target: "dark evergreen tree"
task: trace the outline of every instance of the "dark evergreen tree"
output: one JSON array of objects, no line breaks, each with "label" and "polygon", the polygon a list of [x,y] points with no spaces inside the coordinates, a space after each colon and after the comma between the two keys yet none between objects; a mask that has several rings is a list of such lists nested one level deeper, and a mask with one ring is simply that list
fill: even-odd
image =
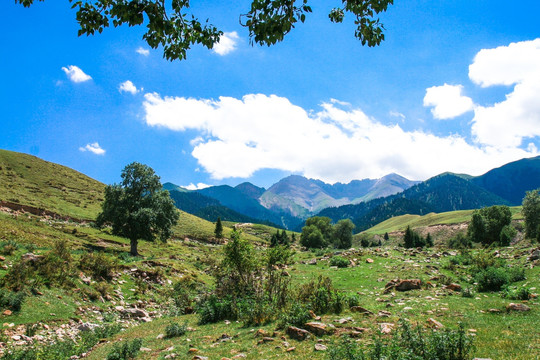
[{"label": "dark evergreen tree", "polygon": [[432,247],[434,245],[432,237],[431,237],[430,233],[428,233],[425,240],[425,243],[427,247]]},{"label": "dark evergreen tree", "polygon": [[216,238],[218,239],[222,239],[223,237],[223,228],[220,217],[217,218],[215,229],[214,232]]},{"label": "dark evergreen tree", "polygon": [[389,237],[388,232],[385,232],[384,236],[384,240],[387,241],[389,240]]}]

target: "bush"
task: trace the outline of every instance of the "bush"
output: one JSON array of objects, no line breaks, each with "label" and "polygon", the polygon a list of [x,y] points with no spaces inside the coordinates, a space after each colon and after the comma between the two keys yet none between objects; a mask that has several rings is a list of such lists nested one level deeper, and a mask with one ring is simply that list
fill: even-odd
[{"label": "bush", "polygon": [[478,291],[482,292],[491,291],[500,291],[503,286],[509,283],[509,275],[506,269],[498,267],[489,267],[483,270],[482,270],[476,274],[475,279],[478,284]]},{"label": "bush", "polygon": [[115,344],[112,350],[108,354],[106,360],[123,360],[134,359],[138,353],[140,349],[142,344],[142,340],[137,338],[131,341],[127,341],[121,344]]},{"label": "bush", "polygon": [[501,294],[502,297],[507,298],[513,300],[528,300],[531,298],[532,294],[531,290],[527,287],[523,286],[519,287],[506,287]]},{"label": "bush", "polygon": [[233,307],[233,301],[229,298],[224,298],[220,299],[215,295],[213,294],[209,296],[198,305],[197,312],[200,318],[198,323],[202,325],[210,323],[215,323],[222,320],[236,320],[238,315],[236,310]]},{"label": "bush", "polygon": [[516,229],[513,226],[509,225],[505,225],[500,232],[499,243],[502,246],[506,246],[510,245],[511,241],[516,237],[517,233]]},{"label": "bush", "polygon": [[346,300],[347,304],[349,307],[350,308],[354,306],[358,306],[360,304],[360,300],[358,295],[356,294],[350,294],[347,298]]},{"label": "bush", "polygon": [[525,280],[525,272],[523,268],[513,267],[512,267],[508,269],[507,270],[509,278],[509,282],[511,283],[520,281]]},{"label": "bush", "polygon": [[7,291],[3,289],[0,289],[0,308],[7,308],[11,310],[16,312],[20,310],[25,299],[26,295],[24,292],[17,292]]},{"label": "bush", "polygon": [[472,241],[463,233],[462,232],[458,233],[449,239],[447,244],[449,248],[454,249],[467,249],[472,248]]},{"label": "bush", "polygon": [[322,314],[330,312],[339,313],[343,310],[345,302],[345,297],[336,290],[333,286],[330,278],[319,276],[318,280],[307,283],[300,286],[296,295],[296,300],[301,303],[305,304],[310,307],[311,310],[318,314]]},{"label": "bush", "polygon": [[238,302],[237,306],[238,308],[238,318],[243,322],[245,326],[259,326],[267,324],[275,320],[277,311],[275,307],[267,299],[263,298],[257,298],[253,299],[247,298]]},{"label": "bush", "polygon": [[348,265],[349,267],[350,262],[348,259],[338,256],[333,256],[330,260],[330,266],[336,266],[339,268],[346,268]]},{"label": "bush", "polygon": [[291,326],[301,327],[311,319],[311,317],[308,306],[305,304],[301,304],[297,302],[293,302],[292,307],[286,312],[282,314],[279,321],[278,328],[285,328]]},{"label": "bush", "polygon": [[330,348],[327,354],[327,358],[333,360],[384,360],[388,359],[403,360],[407,359],[424,360],[470,360],[473,347],[473,338],[466,335],[464,328],[461,324],[458,330],[454,330],[448,329],[436,331],[432,330],[425,330],[419,326],[413,330],[407,322],[401,320],[401,325],[398,331],[398,335],[394,337],[386,343],[382,342],[381,338],[375,338],[373,344],[367,347],[358,346],[348,339]]},{"label": "bush", "polygon": [[475,295],[472,287],[463,288],[463,289],[461,293],[462,297],[469,298],[473,298]]},{"label": "bush", "polygon": [[179,310],[181,314],[192,312],[192,308],[194,304],[198,289],[200,285],[193,277],[189,276],[185,276],[178,281],[173,284],[173,290],[171,296],[173,300],[175,307]]},{"label": "bush", "polygon": [[112,279],[114,271],[117,267],[116,261],[112,259],[103,253],[101,251],[97,253],[86,253],[80,258],[79,263],[79,267],[84,271],[91,275],[94,279],[110,280]]},{"label": "bush", "polygon": [[187,327],[184,323],[184,325],[180,325],[176,323],[172,323],[168,325],[167,326],[165,330],[165,337],[167,338],[171,338],[183,336],[187,331]]},{"label": "bush", "polygon": [[12,240],[9,240],[7,243],[3,244],[0,250],[0,254],[7,256],[9,256],[13,255],[15,251],[19,249],[19,244]]}]

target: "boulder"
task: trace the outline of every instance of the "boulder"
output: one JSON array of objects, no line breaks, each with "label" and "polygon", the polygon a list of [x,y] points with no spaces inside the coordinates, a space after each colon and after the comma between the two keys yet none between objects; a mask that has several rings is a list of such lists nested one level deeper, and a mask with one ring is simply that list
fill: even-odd
[{"label": "boulder", "polygon": [[511,303],[506,307],[507,311],[518,311],[523,312],[530,311],[530,307],[524,304],[518,303]]},{"label": "boulder", "polygon": [[429,318],[427,321],[428,326],[432,328],[439,329],[443,328],[444,326],[443,324],[436,320],[432,318]]},{"label": "boulder", "polygon": [[461,285],[453,283],[451,284],[447,285],[443,288],[453,291],[460,292],[462,289]]},{"label": "boulder", "polygon": [[138,319],[145,318],[149,318],[149,314],[145,311],[143,309],[137,308],[129,308],[127,309],[121,310],[121,313],[123,317],[136,318],[140,318]]},{"label": "boulder", "polygon": [[374,313],[360,306],[353,306],[349,309],[353,312],[357,312],[366,315],[373,315]]},{"label": "boulder", "polygon": [[395,326],[395,324],[391,323],[380,323],[379,325],[381,333],[386,334],[387,334],[391,333]]},{"label": "boulder", "polygon": [[300,341],[304,340],[309,337],[309,332],[303,329],[298,328],[293,326],[289,326],[286,331],[287,334],[292,338]]},{"label": "boulder", "polygon": [[314,334],[318,336],[322,336],[328,333],[328,327],[326,324],[319,322],[309,322],[304,325],[305,329]]},{"label": "boulder", "polygon": [[398,291],[407,291],[411,290],[420,289],[421,287],[421,280],[419,279],[410,279],[406,280],[401,280],[396,286],[395,284],[395,289]]},{"label": "boulder", "polygon": [[327,346],[319,343],[317,343],[314,345],[315,351],[325,351],[327,350]]}]

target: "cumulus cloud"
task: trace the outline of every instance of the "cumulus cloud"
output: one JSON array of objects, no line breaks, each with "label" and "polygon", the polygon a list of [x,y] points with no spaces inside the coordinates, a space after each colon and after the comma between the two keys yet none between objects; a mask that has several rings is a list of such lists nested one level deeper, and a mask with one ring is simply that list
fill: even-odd
[{"label": "cumulus cloud", "polygon": [[97,155],[104,155],[106,151],[100,147],[99,143],[97,142],[89,144],[85,145],[87,146],[81,147],[78,149],[83,152],[89,151]]},{"label": "cumulus cloud", "polygon": [[246,95],[242,98],[222,97],[216,100],[175,97],[163,97],[156,93],[145,94],[144,106],[146,123],[150,126],[161,127],[176,131],[196,130],[199,135],[190,143],[193,147],[192,155],[197,159],[201,167],[216,179],[231,177],[247,178],[259,170],[267,168],[297,173],[329,182],[347,182],[353,179],[376,178],[394,171],[412,179],[423,179],[448,170],[478,175],[492,168],[523,157],[534,155],[520,148],[502,149],[491,146],[478,146],[470,144],[460,136],[438,136],[422,131],[405,131],[398,125],[385,125],[367,115],[359,109],[344,107],[338,101],[324,102],[318,112],[309,111],[293,104],[288,99],[272,95],[254,94]]},{"label": "cumulus cloud", "polygon": [[540,136],[540,38],[532,41],[525,41],[495,48],[482,50],[477,54],[469,68],[469,76],[472,81],[482,87],[487,87],[499,85],[514,86],[511,92],[507,94],[504,101],[488,106],[478,106],[475,110],[475,115],[473,119],[472,132],[477,142],[498,147],[514,147],[523,145],[524,139]]},{"label": "cumulus cloud", "polygon": [[203,183],[199,183],[195,184],[191,183],[190,184],[186,186],[181,186],[184,188],[188,190],[198,190],[210,187],[211,186]]},{"label": "cumulus cloud", "polygon": [[66,74],[71,81],[77,83],[88,81],[92,79],[91,76],[90,76],[85,73],[78,67],[74,65],[70,65],[66,68],[67,67],[62,67],[62,69]]},{"label": "cumulus cloud", "polygon": [[138,92],[142,90],[137,89],[135,85],[129,80],[127,80],[119,85],[119,92],[125,92],[129,93],[133,95],[137,94]]},{"label": "cumulus cloud", "polygon": [[423,101],[424,106],[429,107],[433,107],[431,111],[435,119],[452,119],[465,113],[472,110],[474,105],[471,98],[462,95],[463,87],[462,85],[453,85],[445,84],[442,86],[436,86],[426,89],[426,94]]},{"label": "cumulus cloud", "polygon": [[219,55],[223,56],[228,54],[235,50],[236,50],[239,37],[236,31],[231,32],[224,32],[220,38],[219,42],[214,45],[213,51]]},{"label": "cumulus cloud", "polygon": [[149,56],[150,52],[149,50],[142,47],[140,47],[135,50],[138,54],[145,56]]}]

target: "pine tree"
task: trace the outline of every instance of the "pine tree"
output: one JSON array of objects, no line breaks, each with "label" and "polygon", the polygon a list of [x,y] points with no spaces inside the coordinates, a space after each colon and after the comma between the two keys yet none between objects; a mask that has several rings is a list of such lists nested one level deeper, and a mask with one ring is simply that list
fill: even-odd
[{"label": "pine tree", "polygon": [[384,236],[384,240],[387,241],[389,240],[389,236],[387,232],[385,232]]},{"label": "pine tree", "polygon": [[223,237],[223,228],[220,217],[217,218],[215,229],[214,232],[216,238],[218,239],[222,239]]}]

